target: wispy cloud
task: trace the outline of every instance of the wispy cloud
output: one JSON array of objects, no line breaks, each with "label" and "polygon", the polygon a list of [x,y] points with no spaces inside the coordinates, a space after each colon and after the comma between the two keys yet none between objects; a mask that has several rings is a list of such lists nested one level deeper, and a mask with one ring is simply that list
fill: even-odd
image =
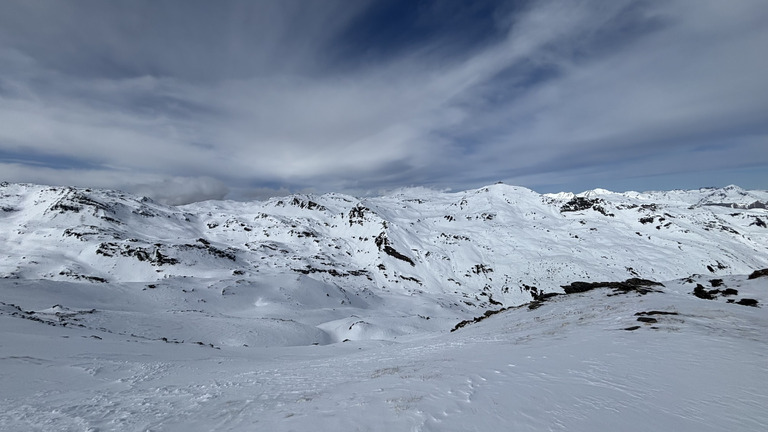
[{"label": "wispy cloud", "polygon": [[[392,19],[373,14],[381,5],[367,2],[225,2],[215,5],[194,2],[64,3],[7,2],[0,7],[0,122],[0,159],[4,180],[116,187],[136,191],[173,203],[227,196],[238,198],[296,190],[364,192],[410,185],[465,188],[500,180],[545,190],[596,187],[658,187],[657,179],[674,188],[712,171],[742,172],[747,187],[766,187],[768,157],[768,86],[763,76],[768,60],[762,53],[768,42],[768,6],[761,0],[732,2],[676,0],[667,2],[539,1],[515,8],[483,5],[483,29],[492,21],[492,31],[468,31],[466,41],[440,29],[448,14],[433,7],[411,11],[410,32],[384,50],[379,39],[349,41],[366,21]],[[465,20],[467,29],[480,27]]]}]

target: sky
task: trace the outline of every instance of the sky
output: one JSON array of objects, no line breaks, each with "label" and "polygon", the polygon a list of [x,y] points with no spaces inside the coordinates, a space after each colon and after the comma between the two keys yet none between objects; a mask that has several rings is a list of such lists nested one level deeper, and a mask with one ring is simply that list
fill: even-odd
[{"label": "sky", "polygon": [[748,189],[768,189],[768,3],[764,0],[596,0],[456,1],[416,0],[106,1],[6,0],[0,3],[0,181],[122,189],[174,205],[209,199],[258,199],[298,192],[374,195],[412,185],[456,192],[499,182],[528,187],[540,193],[594,189],[629,190],[685,189],[736,184]]}]

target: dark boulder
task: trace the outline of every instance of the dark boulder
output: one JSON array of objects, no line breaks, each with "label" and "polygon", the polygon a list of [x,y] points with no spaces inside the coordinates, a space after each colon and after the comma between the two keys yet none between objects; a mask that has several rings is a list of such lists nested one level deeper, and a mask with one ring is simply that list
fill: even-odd
[{"label": "dark boulder", "polygon": [[633,291],[643,294],[657,290],[650,287],[657,286],[663,286],[662,284],[651,280],[636,278],[632,278],[622,282],[574,282],[568,285],[561,286],[566,294],[580,293],[592,290],[598,288],[610,288],[614,289],[614,293],[626,293]]},{"label": "dark boulder", "polygon": [[701,299],[714,300],[721,291],[716,289],[714,290],[707,290],[700,284],[696,284],[698,285],[694,288],[693,295]]},{"label": "dark boulder", "polygon": [[747,306],[756,307],[758,306],[758,301],[754,299],[747,298],[743,298],[736,302],[736,304]]},{"label": "dark boulder", "polygon": [[768,268],[765,269],[757,270],[751,273],[748,277],[748,279],[755,279],[760,277],[764,277],[768,276]]}]

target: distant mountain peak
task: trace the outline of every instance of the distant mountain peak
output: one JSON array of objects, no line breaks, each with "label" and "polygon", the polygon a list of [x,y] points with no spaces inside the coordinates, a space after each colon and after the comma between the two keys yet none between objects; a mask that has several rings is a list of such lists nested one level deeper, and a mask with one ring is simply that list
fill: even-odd
[{"label": "distant mountain peak", "polygon": [[600,188],[582,193],[539,194],[526,188],[497,184],[459,193],[412,189],[378,197],[357,198],[341,194],[296,194],[254,202],[210,201],[171,207],[118,191],[4,183],[0,188],[0,239],[4,244],[0,274],[4,277],[79,281],[84,283],[131,282],[155,283],[164,279],[182,277],[223,278],[274,275],[300,275],[352,292],[394,290],[409,293],[429,292],[434,295],[459,296],[465,308],[482,308],[497,302],[508,305],[530,300],[529,285],[547,293],[575,280],[623,280],[629,277],[669,279],[695,273],[745,273],[768,266],[768,232],[764,204],[768,199],[766,191],[745,191],[737,187],[683,191],[614,193]]}]

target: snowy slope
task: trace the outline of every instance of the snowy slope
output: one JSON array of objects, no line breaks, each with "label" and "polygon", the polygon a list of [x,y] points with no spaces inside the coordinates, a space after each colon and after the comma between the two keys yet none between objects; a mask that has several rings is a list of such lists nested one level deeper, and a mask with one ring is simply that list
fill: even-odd
[{"label": "snowy slope", "polygon": [[[204,202],[174,208],[116,191],[1,183],[0,198],[0,430],[490,430],[762,430],[768,426],[768,373],[765,305],[768,300],[768,276],[747,278],[755,270],[768,268],[768,192],[727,188],[684,191],[614,193],[606,190],[540,195],[527,189],[499,184],[456,194],[409,188],[383,197],[359,198],[338,194],[296,195],[259,202]],[[664,286],[648,285],[639,278],[663,282]]]},{"label": "snowy slope", "polygon": [[303,275],[356,293],[361,290],[435,296],[448,303],[459,297],[467,308],[517,304],[530,300],[526,286],[549,291],[573,280],[621,280],[635,276],[666,280],[695,273],[743,274],[768,266],[767,191],[744,191],[736,187],[712,190],[635,193],[614,193],[600,189],[579,194],[540,195],[527,189],[499,184],[471,191],[447,194],[418,189],[376,198],[359,199],[337,194],[317,196],[297,195],[260,202],[207,202],[171,208],[117,192],[9,184],[0,184],[0,242],[4,245],[0,275],[7,277],[149,283],[177,277],[250,278],[266,274]]},{"label": "snowy slope", "polygon": [[[550,298],[537,308],[513,308],[453,332],[435,330],[395,342],[363,341],[304,347],[265,348],[224,346],[220,349],[132,336],[133,320],[151,321],[165,332],[192,331],[202,335],[222,322],[191,316],[173,326],[134,301],[125,291],[117,290],[115,302],[102,297],[90,299],[93,291],[75,291],[61,282],[27,283],[2,280],[0,294],[7,302],[1,305],[0,430],[125,431],[282,430],[419,430],[424,431],[549,430],[592,431],[596,430],[757,431],[768,426],[768,366],[765,361],[768,355],[767,316],[763,308],[743,306],[729,300],[752,298],[764,305],[768,300],[767,278],[724,277],[722,282],[711,282],[707,276],[685,280],[668,281],[646,294],[616,294],[606,288]],[[108,306],[121,305],[122,319],[107,332],[91,327],[90,317],[110,313]],[[95,311],[63,306],[20,312],[8,303],[33,306],[63,300],[101,305]],[[706,285],[707,291],[733,289],[739,293],[708,300],[691,295],[697,285]],[[30,318],[56,321],[58,312],[62,322],[48,326]]]}]

